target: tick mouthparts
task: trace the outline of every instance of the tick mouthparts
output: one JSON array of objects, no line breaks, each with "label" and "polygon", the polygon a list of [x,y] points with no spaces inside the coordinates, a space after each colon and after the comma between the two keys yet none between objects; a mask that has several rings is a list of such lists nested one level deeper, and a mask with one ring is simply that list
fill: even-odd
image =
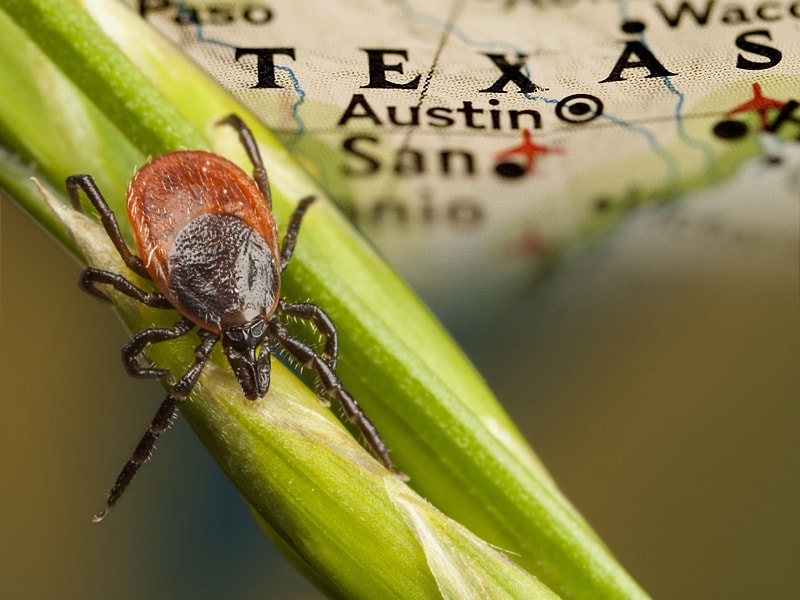
[{"label": "tick mouthparts", "polygon": [[231,366],[246,396],[250,400],[255,400],[260,396],[259,375],[257,365],[256,348],[248,348],[237,355],[230,353],[229,358]]}]

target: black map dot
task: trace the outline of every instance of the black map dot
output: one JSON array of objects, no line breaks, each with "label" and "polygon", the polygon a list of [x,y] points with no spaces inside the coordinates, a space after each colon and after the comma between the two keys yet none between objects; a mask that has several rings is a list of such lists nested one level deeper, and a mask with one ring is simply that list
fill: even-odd
[{"label": "black map dot", "polygon": [[495,167],[495,172],[502,177],[509,178],[518,178],[525,175],[525,170],[523,166],[514,162],[500,162]]},{"label": "black map dot", "polygon": [[570,113],[577,116],[585,115],[592,110],[592,107],[588,104],[584,102],[577,102],[566,107]]},{"label": "black map dot", "polygon": [[585,124],[595,119],[603,114],[603,103],[598,97],[587,94],[575,94],[566,97],[559,101],[555,109],[556,116],[561,120],[569,123],[578,124]]},{"label": "black map dot", "polygon": [[644,23],[640,21],[627,21],[622,24],[621,28],[624,32],[632,34],[641,33],[646,27]]},{"label": "black map dot", "polygon": [[724,139],[737,139],[743,137],[747,132],[747,125],[741,122],[732,120],[725,120],[727,121],[722,121],[716,124],[713,129],[713,133],[718,137]]}]

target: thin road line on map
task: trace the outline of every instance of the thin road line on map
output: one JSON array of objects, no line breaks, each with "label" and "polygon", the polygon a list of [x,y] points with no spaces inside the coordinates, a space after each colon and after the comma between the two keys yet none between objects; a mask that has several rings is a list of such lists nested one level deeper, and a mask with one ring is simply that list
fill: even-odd
[{"label": "thin road line on map", "polygon": [[[425,75],[421,90],[416,105],[417,109],[421,108],[427,95],[433,75],[438,65],[440,57],[458,18],[465,8],[466,0],[456,0],[453,5],[444,27],[440,36],[434,56],[430,66]],[[409,130],[402,143],[403,148],[410,143],[413,134],[413,130]]]}]

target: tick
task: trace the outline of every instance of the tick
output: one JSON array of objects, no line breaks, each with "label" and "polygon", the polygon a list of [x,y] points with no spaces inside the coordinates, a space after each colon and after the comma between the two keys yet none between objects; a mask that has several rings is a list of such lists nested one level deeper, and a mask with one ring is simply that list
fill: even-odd
[{"label": "tick", "polygon": [[[138,256],[131,252],[121,234],[117,220],[90,175],[74,175],[66,178],[66,187],[74,208],[81,210],[79,191],[83,191],[98,213],[104,228],[128,268],[144,278],[152,280],[158,291],[145,291],[121,275],[87,266],[78,283],[88,293],[106,301],[110,300],[99,286],[109,286],[149,307],[178,310],[182,318],[171,328],[149,328],[135,335],[122,349],[123,362],[130,376],[143,379],[170,376],[169,370],[140,364],[139,357],[149,345],[177,338],[196,330],[199,340],[191,366],[171,387],[142,438],[108,493],[106,506],[93,516],[93,522],[102,521],[124,492],[143,463],[150,459],[156,439],[170,426],[178,404],[190,394],[215,345],[219,342],[247,399],[255,400],[266,395],[270,384],[272,339],[302,366],[316,372],[321,401],[328,404],[321,391],[340,402],[347,417],[356,424],[382,463],[395,473],[387,448],[374,426],[337,377],[338,337],[334,324],[322,309],[308,302],[289,303],[280,297],[280,278],[292,258],[302,219],[315,197],[302,199],[290,218],[281,246],[273,215],[267,173],[251,131],[236,114],[219,122],[234,127],[254,169],[252,178],[230,160],[206,151],[177,151],[154,158],[136,172],[128,187],[126,203]],[[291,335],[282,320],[283,316],[309,320],[326,341],[321,354],[313,346]]]}]

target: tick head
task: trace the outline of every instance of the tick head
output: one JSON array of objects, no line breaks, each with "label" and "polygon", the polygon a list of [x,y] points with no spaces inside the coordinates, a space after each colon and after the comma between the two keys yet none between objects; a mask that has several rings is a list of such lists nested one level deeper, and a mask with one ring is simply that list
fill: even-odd
[{"label": "tick head", "polygon": [[231,367],[247,398],[253,400],[263,396],[269,388],[270,376],[270,352],[268,346],[263,344],[267,337],[268,328],[264,318],[259,317],[247,323],[226,328],[222,333],[222,345]]}]

